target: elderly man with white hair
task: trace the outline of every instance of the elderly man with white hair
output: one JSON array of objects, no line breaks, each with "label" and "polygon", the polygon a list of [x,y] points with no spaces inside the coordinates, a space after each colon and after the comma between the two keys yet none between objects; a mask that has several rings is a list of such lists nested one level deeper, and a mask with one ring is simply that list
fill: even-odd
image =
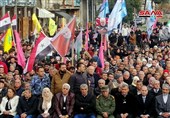
[{"label": "elderly man with white hair", "polygon": [[153,83],[153,88],[149,91],[150,93],[151,94],[156,97],[156,96],[161,94],[162,92],[161,88],[160,87],[160,81],[158,80],[154,80]]},{"label": "elderly man with white hair", "polygon": [[68,83],[64,83],[62,87],[62,92],[60,92],[56,94],[54,99],[55,101],[55,111],[57,112],[55,116],[55,118],[65,118],[72,117],[73,113],[73,109],[75,101],[75,96],[74,94],[70,92],[70,85]]},{"label": "elderly man with white hair", "polygon": [[170,86],[167,84],[163,84],[162,87],[162,94],[157,96],[156,95],[155,105],[156,111],[158,115],[157,118],[170,118],[170,95],[169,94],[170,90]]}]

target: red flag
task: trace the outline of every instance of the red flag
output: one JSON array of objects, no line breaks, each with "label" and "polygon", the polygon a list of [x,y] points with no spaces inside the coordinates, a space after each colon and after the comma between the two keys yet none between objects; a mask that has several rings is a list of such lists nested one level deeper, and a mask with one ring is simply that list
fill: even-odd
[{"label": "red flag", "polygon": [[86,26],[86,30],[85,43],[85,49],[87,52],[88,48],[88,44],[89,36],[88,26],[88,22]]},{"label": "red flag", "polygon": [[0,37],[0,41],[4,42],[4,40],[6,32],[5,32],[1,34]]},{"label": "red flag", "polygon": [[102,70],[104,67],[104,58],[103,47],[102,42],[101,42],[99,50],[99,57],[101,61],[102,66]]},{"label": "red flag", "polygon": [[24,62],[26,61],[23,51],[21,44],[21,40],[17,31],[15,29],[14,32],[16,41],[17,51],[17,63],[24,69],[26,63]]},{"label": "red flag", "polygon": [[70,44],[74,37],[75,27],[76,22],[76,18],[74,17],[62,30],[57,33],[51,41],[51,43],[54,48],[59,54],[62,58],[63,56],[64,58],[65,54],[66,56],[70,48]]},{"label": "red flag", "polygon": [[39,36],[35,44],[35,45],[32,50],[29,58],[27,62],[26,66],[24,70],[24,73],[27,72],[31,71],[33,69],[34,61],[35,63],[35,58],[43,52],[44,52],[43,56],[44,54],[45,56],[45,52],[43,51],[48,48],[50,45],[50,39],[46,36],[45,35],[42,31],[41,31]]},{"label": "red flag", "polygon": [[17,26],[17,18],[15,13],[14,16],[12,18],[12,22],[11,23],[13,30],[16,30]]},{"label": "red flag", "polygon": [[7,30],[11,23],[11,21],[9,13],[6,13],[0,20],[0,31]]}]

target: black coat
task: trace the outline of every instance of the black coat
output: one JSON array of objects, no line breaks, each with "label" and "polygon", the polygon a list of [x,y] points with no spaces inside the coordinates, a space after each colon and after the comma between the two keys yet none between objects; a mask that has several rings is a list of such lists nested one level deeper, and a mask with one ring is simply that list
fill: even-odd
[{"label": "black coat", "polygon": [[154,96],[153,96],[149,94],[146,96],[145,103],[143,101],[142,95],[141,94],[137,96],[137,114],[140,118],[141,113],[143,115],[149,114],[148,115],[152,116],[154,111]]},{"label": "black coat", "polygon": [[130,93],[127,94],[125,98],[121,93],[115,96],[116,103],[116,107],[115,114],[118,115],[119,114],[120,115],[122,113],[126,113],[130,114],[134,116],[136,115],[136,99],[134,95]]},{"label": "black coat", "polygon": [[5,88],[4,87],[0,93],[0,104],[1,102],[3,97],[6,96],[7,92],[7,89]]},{"label": "black coat", "polygon": [[26,113],[28,115],[36,115],[37,110],[38,102],[37,98],[34,96],[33,96],[27,100],[26,98],[22,96],[22,97],[19,98],[19,102],[17,108],[17,114],[20,115],[23,113]]},{"label": "black coat", "polygon": [[[96,97],[94,95],[90,94],[89,94],[86,96],[85,97],[80,94],[77,94],[75,100],[75,114],[87,114],[94,113],[96,109],[95,110],[96,104]],[[81,109],[82,108],[84,109]]]},{"label": "black coat", "polygon": [[159,91],[156,93],[153,88],[148,92],[155,97],[161,94],[162,94],[162,90],[160,88]]},{"label": "black coat", "polygon": [[79,94],[80,92],[80,85],[83,84],[88,84],[88,82],[85,74],[80,72],[75,72],[77,73],[74,73],[71,77],[69,81],[70,87],[71,87],[70,90],[72,93]]}]

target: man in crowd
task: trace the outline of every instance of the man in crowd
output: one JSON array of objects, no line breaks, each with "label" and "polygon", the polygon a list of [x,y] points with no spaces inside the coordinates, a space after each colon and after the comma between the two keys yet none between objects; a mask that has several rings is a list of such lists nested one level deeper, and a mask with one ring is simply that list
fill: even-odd
[{"label": "man in crowd", "polygon": [[169,118],[170,116],[170,95],[169,94],[170,90],[170,86],[167,84],[163,84],[162,87],[162,94],[157,96],[156,95],[155,105],[156,111],[158,115],[158,117],[156,118]]},{"label": "man in crowd", "polygon": [[57,93],[55,97],[55,109],[57,113],[57,115],[56,113],[57,117],[63,118],[68,117],[72,117],[73,113],[74,106],[75,100],[75,96],[74,94],[70,92],[70,85],[66,83],[65,82],[62,86],[62,92]]},{"label": "man in crowd", "polygon": [[81,94],[76,94],[75,103],[75,114],[74,118],[95,118],[95,112],[96,100],[95,96],[89,93],[88,92],[88,85],[86,84],[81,84],[80,87]]},{"label": "man in crowd", "polygon": [[33,78],[31,82],[31,87],[33,95],[35,95],[39,97],[41,95],[43,88],[48,87],[50,88],[50,79],[45,75],[44,68],[42,67],[38,67],[37,75],[33,76]]},{"label": "man in crowd", "polygon": [[76,73],[72,75],[69,81],[69,82],[71,89],[70,88],[71,92],[72,92],[76,94],[79,94],[80,92],[80,85],[83,84],[87,84],[88,86],[88,81],[84,73],[85,71],[85,65],[82,63],[78,63],[77,68],[77,69]]},{"label": "man in crowd", "polygon": [[123,85],[122,83],[121,90],[121,94],[118,94],[116,97],[115,95],[116,105],[117,106],[115,111],[116,117],[117,118],[134,118],[136,113],[136,99],[133,94],[132,95],[129,91],[129,85],[125,83]]},{"label": "man in crowd", "polygon": [[109,87],[106,85],[101,88],[101,92],[102,94],[98,96],[97,95],[96,104],[97,118],[104,118],[102,117],[107,118],[114,118],[113,113],[115,110],[115,100],[113,96],[109,94]]},{"label": "man in crowd", "polygon": [[51,84],[51,90],[53,94],[57,94],[57,93],[61,92],[62,88],[62,86],[64,83],[68,83],[69,80],[71,75],[70,72],[69,73],[66,69],[66,64],[62,63],[60,63],[59,66],[59,72],[58,70],[54,76],[53,76]]},{"label": "man in crowd", "polygon": [[138,105],[137,110],[138,108],[137,112],[138,110],[137,114],[138,118],[155,118],[153,117],[154,109],[154,96],[150,95],[148,92],[148,88],[146,86],[142,86],[141,90],[141,94],[137,96],[137,107]]},{"label": "man in crowd", "polygon": [[37,111],[38,101],[36,97],[32,95],[31,90],[32,89],[25,89],[24,93],[22,97],[20,97],[19,102],[17,108],[17,116],[16,114],[15,118],[35,118],[36,116]]}]

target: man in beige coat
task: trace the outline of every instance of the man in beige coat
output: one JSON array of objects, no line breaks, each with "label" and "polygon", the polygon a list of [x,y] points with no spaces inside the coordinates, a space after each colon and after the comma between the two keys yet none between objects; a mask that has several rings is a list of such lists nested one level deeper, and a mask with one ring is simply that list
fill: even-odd
[{"label": "man in beige coat", "polygon": [[52,78],[51,86],[51,90],[53,94],[57,94],[57,93],[61,92],[63,84],[66,83],[68,83],[69,80],[71,75],[69,71],[66,70],[66,64],[64,63],[60,63],[59,66],[59,71],[57,72],[56,73]]}]

